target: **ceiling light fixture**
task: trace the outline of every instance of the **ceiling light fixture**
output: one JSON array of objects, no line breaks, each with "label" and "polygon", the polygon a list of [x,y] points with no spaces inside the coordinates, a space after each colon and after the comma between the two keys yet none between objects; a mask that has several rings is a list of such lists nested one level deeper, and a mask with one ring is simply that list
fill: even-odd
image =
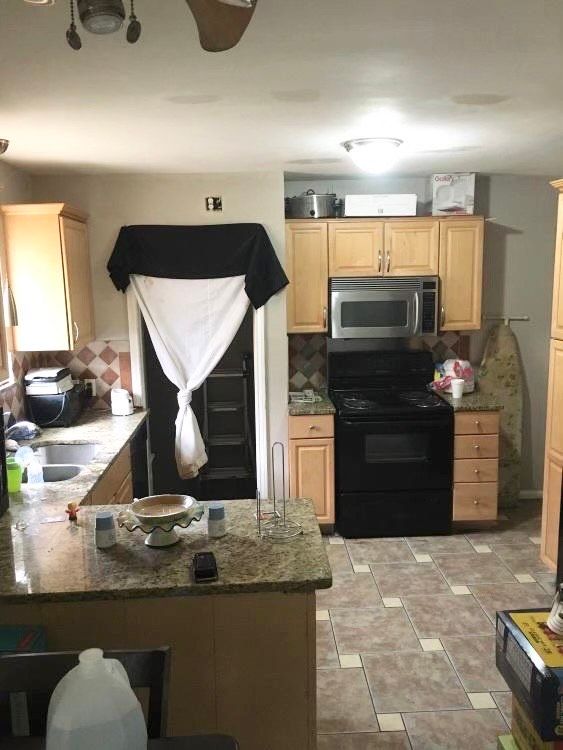
[{"label": "ceiling light fixture", "polygon": [[403,141],[395,138],[364,138],[348,140],[341,144],[349,154],[351,159],[358,167],[364,171],[374,174],[382,173],[390,169],[397,160],[399,155],[398,150]]},{"label": "ceiling light fixture", "polygon": [[7,150],[9,146],[9,140],[7,139],[0,139],[0,155],[4,154]]},{"label": "ceiling light fixture", "polygon": [[255,0],[219,0],[221,3],[229,5],[248,9],[253,7]]},{"label": "ceiling light fixture", "polygon": [[[126,16],[125,8],[122,0],[76,0],[79,17],[83,27],[91,33],[99,35],[111,34],[121,29]],[[82,43],[76,27],[75,20],[74,0],[70,0],[70,25],[66,33],[67,43],[75,50],[81,49]],[[130,0],[130,8],[129,23],[127,29],[126,36],[128,43],[135,43],[141,35],[141,25],[135,13],[134,6],[134,0]]]}]

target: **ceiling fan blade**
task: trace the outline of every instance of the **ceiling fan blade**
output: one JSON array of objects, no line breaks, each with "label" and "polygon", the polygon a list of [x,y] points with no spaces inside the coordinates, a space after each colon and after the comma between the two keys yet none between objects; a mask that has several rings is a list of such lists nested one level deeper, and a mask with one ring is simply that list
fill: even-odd
[{"label": "ceiling fan blade", "polygon": [[225,51],[232,48],[239,42],[251,20],[255,9],[256,2],[249,8],[239,7],[216,0],[186,0],[197,24],[201,46],[204,50],[214,52]]}]

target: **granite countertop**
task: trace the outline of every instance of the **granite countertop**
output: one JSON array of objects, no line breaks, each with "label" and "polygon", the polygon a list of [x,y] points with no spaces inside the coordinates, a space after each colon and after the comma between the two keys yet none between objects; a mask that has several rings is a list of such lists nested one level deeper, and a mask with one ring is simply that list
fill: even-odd
[{"label": "granite countertop", "polygon": [[[145,536],[141,530],[130,532],[123,528],[117,528],[118,543],[109,549],[99,550],[94,545],[95,507],[85,507],[79,512],[79,525],[55,521],[65,504],[29,502],[27,509],[4,516],[0,521],[0,603],[54,602],[172,596],[181,596],[262,592],[301,592],[330,587],[333,578],[311,500],[290,500],[287,516],[302,524],[304,533],[290,542],[277,543],[258,537],[253,500],[227,501],[227,535],[219,539],[208,539],[206,515],[187,529],[177,529],[181,541],[173,546],[162,549],[149,548],[144,544]],[[219,580],[205,585],[193,583],[191,568],[193,553],[203,550],[213,551],[217,560]],[[20,532],[13,524],[18,519],[25,519],[27,526]],[[123,506],[104,506],[117,513]]]},{"label": "granite countertop", "polygon": [[499,399],[490,395],[482,393],[477,389],[472,393],[464,394],[461,399],[454,399],[450,394],[437,392],[443,399],[452,406],[454,412],[473,411],[496,411],[502,409],[502,405]]},{"label": "granite countertop", "polygon": [[335,408],[333,403],[325,392],[321,392],[316,395],[321,396],[321,400],[313,403],[288,403],[288,412],[290,416],[324,415],[330,415],[335,413]]}]

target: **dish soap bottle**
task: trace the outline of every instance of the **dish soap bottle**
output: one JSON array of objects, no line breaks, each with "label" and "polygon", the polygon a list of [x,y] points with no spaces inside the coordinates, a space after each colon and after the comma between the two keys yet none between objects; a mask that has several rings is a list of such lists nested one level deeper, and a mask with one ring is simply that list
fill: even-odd
[{"label": "dish soap bottle", "polygon": [[49,704],[47,720],[47,750],[143,750],[147,749],[147,732],[140,704],[132,690],[126,672],[118,660],[104,658],[102,650],[93,648],[79,654],[79,664],[65,675],[55,688]]}]

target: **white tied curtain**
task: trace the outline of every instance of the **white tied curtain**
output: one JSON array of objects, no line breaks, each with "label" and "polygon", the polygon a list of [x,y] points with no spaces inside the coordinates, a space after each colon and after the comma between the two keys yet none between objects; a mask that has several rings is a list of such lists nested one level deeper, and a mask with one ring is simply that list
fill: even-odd
[{"label": "white tied curtain", "polygon": [[157,356],[166,376],[179,389],[178,398],[179,411],[176,420],[175,456],[180,477],[186,479],[195,477],[208,460],[197,421],[190,405],[193,391],[199,388],[218,363],[236,334],[250,303],[245,291],[245,276],[204,279],[175,279],[136,275],[130,275],[130,281],[140,307]]}]

